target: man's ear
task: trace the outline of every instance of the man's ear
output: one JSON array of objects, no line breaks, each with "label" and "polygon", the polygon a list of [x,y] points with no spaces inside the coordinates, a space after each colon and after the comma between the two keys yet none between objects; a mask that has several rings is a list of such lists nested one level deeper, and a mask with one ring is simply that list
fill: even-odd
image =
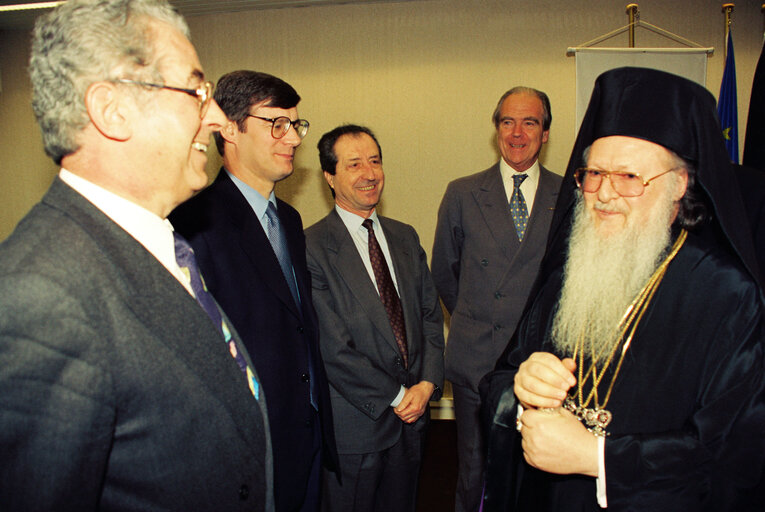
[{"label": "man's ear", "polygon": [[227,142],[232,144],[236,144],[237,139],[240,132],[239,131],[238,127],[234,121],[228,120],[219,133],[223,139]]},{"label": "man's ear", "polygon": [[330,187],[334,190],[334,175],[331,174],[325,171],[324,170],[323,174],[326,180]]},{"label": "man's ear", "polygon": [[678,177],[676,181],[676,188],[673,194],[672,200],[679,201],[685,194],[687,190],[688,180],[688,174],[687,170],[683,168],[678,171]]},{"label": "man's ear", "polygon": [[85,105],[91,122],[102,135],[113,140],[122,141],[129,139],[132,134],[132,127],[128,118],[124,115],[125,103],[125,95],[120,93],[115,83],[100,81],[90,85],[85,94]]}]

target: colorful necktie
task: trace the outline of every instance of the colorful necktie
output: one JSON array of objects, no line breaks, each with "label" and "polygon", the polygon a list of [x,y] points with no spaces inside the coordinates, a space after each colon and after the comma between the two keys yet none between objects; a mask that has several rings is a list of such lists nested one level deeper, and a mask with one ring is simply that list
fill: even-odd
[{"label": "colorful necktie", "polygon": [[212,296],[207,289],[198,268],[193,251],[189,243],[178,233],[174,231],[175,252],[176,260],[179,266],[189,279],[196,300],[222,334],[232,356],[246,377],[251,391],[255,398],[259,400],[259,384],[252,370],[239,350],[227,324],[223,318],[221,312]]},{"label": "colorful necktie", "polygon": [[404,317],[400,299],[397,293],[384,255],[374,233],[372,219],[365,219],[362,224],[368,230],[368,242],[369,254],[379,293],[382,302],[386,310],[405,368],[408,368],[408,352]]},{"label": "colorful necktie", "polygon": [[285,233],[280,221],[278,215],[275,205],[269,200],[266,212],[268,229],[267,230],[267,235],[278,260],[284,276],[296,305],[300,305],[299,296],[297,290],[293,272],[290,254],[287,246]]},{"label": "colorful necktie", "polygon": [[525,200],[520,188],[521,183],[527,178],[528,174],[515,174],[513,177],[514,186],[512,196],[510,202],[510,210],[516,230],[519,241],[522,241],[524,236],[528,221],[528,212]]}]

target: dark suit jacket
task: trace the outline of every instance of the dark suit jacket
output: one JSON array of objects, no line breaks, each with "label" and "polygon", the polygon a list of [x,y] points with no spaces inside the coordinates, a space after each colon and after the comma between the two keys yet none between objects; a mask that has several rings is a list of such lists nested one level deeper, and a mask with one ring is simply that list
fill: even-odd
[{"label": "dark suit jacket", "polygon": [[[316,309],[319,317],[321,349],[329,378],[338,449],[341,454],[375,453],[391,446],[399,439],[404,424],[395,414],[390,404],[397,395],[401,385],[411,386],[425,379],[437,386],[436,401],[443,385],[443,318],[424,252],[414,229],[410,226],[388,218],[378,217],[388,244],[399,289],[407,332],[409,369],[404,368],[386,311],[349,233],[334,208],[328,216],[306,230],[306,241]],[[423,427],[427,422],[427,413],[418,421]]]},{"label": "dark suit jacket", "polygon": [[452,316],[446,351],[446,378],[455,384],[468,387],[477,392],[480,379],[493,368],[516,328],[539,268],[546,245],[549,228],[562,178],[540,166],[539,182],[523,243],[519,242],[510,211],[498,163],[487,170],[455,180],[448,185],[439,210],[432,257],[433,279],[446,308]]},{"label": "dark suit jacket", "polygon": [[270,490],[270,449],[264,403],[254,400],[245,379],[216,327],[190,294],[142,245],[66,184],[57,178],[39,205],[35,206],[0,247],[0,466],[0,507],[3,511],[172,510],[263,510]]},{"label": "dark suit jacket", "polygon": [[279,217],[285,231],[302,305],[299,311],[290,292],[277,258],[263,228],[246,199],[223,169],[213,184],[175,210],[170,217],[174,226],[191,244],[208,287],[238,330],[261,378],[269,406],[269,419],[274,450],[275,489],[278,507],[285,497],[301,501],[300,488],[304,490],[310,468],[313,440],[312,429],[307,427],[307,422],[315,422],[309,395],[309,365],[313,364],[324,446],[324,460],[329,469],[337,466],[327,381],[318,347],[318,330],[315,312],[312,305],[310,279],[305,260],[305,242],[300,214],[288,204],[277,199]]}]

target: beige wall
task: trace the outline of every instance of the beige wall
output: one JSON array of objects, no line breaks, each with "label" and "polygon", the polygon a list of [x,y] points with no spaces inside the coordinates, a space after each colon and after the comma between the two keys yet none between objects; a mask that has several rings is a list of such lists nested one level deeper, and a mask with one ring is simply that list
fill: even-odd
[{"label": "beige wall", "polygon": [[[454,178],[486,168],[497,160],[490,115],[500,94],[519,83],[545,90],[552,100],[553,120],[550,140],[542,154],[542,163],[553,170],[563,173],[574,138],[575,60],[565,50],[627,24],[626,3],[609,0],[423,0],[406,2],[280,9],[188,18],[194,41],[209,77],[215,81],[228,70],[247,68],[273,73],[291,83],[303,98],[298,111],[312,126],[296,159],[296,174],[278,186],[277,193],[299,209],[307,226],[320,219],[329,210],[332,201],[319,171],[316,144],[322,133],[344,122],[366,124],[376,132],[383,148],[387,182],[381,212],[414,225],[427,252],[431,248],[437,208],[447,183]],[[44,156],[29,105],[30,97],[26,71],[27,33],[0,32],[0,69],[3,89],[0,98],[0,240],[8,235],[17,221],[41,195],[56,172],[55,166]],[[707,86],[717,96],[723,68],[723,17],[720,0],[644,0],[640,2],[641,19],[716,50],[708,61]],[[733,17],[738,80],[740,133],[743,138],[752,78],[762,42],[763,22],[759,1],[737,2]],[[637,46],[674,46],[672,42],[643,29],[637,29]],[[207,171],[215,173],[220,161],[213,149]],[[626,33],[604,44],[608,46],[626,46]]]}]

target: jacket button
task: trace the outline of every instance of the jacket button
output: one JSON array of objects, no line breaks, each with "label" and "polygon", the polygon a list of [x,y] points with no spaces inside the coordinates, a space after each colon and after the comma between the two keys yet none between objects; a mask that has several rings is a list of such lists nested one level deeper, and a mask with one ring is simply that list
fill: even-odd
[{"label": "jacket button", "polygon": [[497,299],[501,299],[503,296],[504,295],[500,292],[495,292],[494,296],[496,300]]},{"label": "jacket button", "polygon": [[247,500],[249,496],[249,489],[247,485],[242,485],[239,490],[239,496],[240,500]]},{"label": "jacket button", "polygon": [[304,327],[302,326],[298,326],[297,331],[297,332],[302,334],[304,331]]},{"label": "jacket button", "polygon": [[502,328],[502,326],[498,324],[494,325],[494,330],[497,331],[501,330]]},{"label": "jacket button", "polygon": [[308,382],[309,380],[309,375],[305,373],[301,374],[301,381],[304,382]]},{"label": "jacket button", "polygon": [[488,266],[489,263],[487,259],[482,259],[480,263],[481,263],[481,265],[485,267]]}]

